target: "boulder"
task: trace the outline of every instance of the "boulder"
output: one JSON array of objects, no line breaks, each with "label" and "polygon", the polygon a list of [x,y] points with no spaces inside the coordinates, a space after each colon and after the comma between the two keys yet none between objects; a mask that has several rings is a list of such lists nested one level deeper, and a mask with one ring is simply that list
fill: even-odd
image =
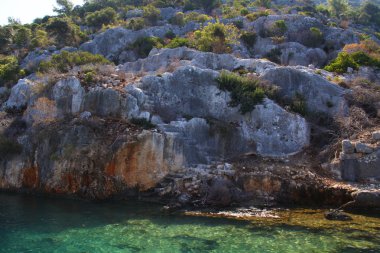
[{"label": "boulder", "polygon": [[122,98],[120,93],[114,89],[108,88],[107,89],[97,88],[85,94],[83,102],[83,110],[88,111],[94,115],[101,116],[101,117],[120,116],[121,114],[121,107],[123,98]]},{"label": "boulder", "polygon": [[81,85],[79,80],[75,77],[69,77],[69,78],[61,80],[56,84],[54,85],[53,90],[53,97],[56,102],[58,109],[61,114],[78,114],[81,110],[83,103],[85,94],[85,90]]},{"label": "boulder", "polygon": [[372,135],[372,139],[376,141],[380,141],[380,131],[375,131],[377,132],[373,132]]},{"label": "boulder", "polygon": [[[188,66],[179,68],[172,74],[166,73],[161,76],[146,76],[138,86],[147,95],[147,102],[140,108],[157,113],[166,123],[180,118],[189,117],[217,120],[214,127],[224,129],[224,144],[215,145],[218,141],[212,138],[200,136],[200,141],[204,142],[205,147],[209,149],[213,145],[223,149],[214,153],[235,155],[240,152],[256,152],[263,155],[280,156],[298,152],[309,143],[309,127],[305,120],[299,116],[286,111],[267,98],[262,105],[257,105],[253,111],[244,115],[239,114],[239,107],[229,107],[230,95],[218,89],[215,80],[219,73],[208,69],[201,69],[196,67]],[[210,131],[207,126],[203,126],[204,132]],[[207,140],[211,141],[207,145]],[[193,136],[194,140],[198,139]]]},{"label": "boulder", "polygon": [[364,181],[372,179],[380,180],[380,149],[370,154],[360,157],[353,157],[350,159],[345,159],[341,160],[340,165],[341,174],[343,180],[350,181]]},{"label": "boulder", "polygon": [[188,22],[185,26],[181,27],[167,24],[167,25],[151,27],[144,29],[136,31],[131,30],[120,27],[106,30],[106,31],[98,35],[96,35],[94,39],[81,45],[80,49],[86,51],[90,52],[94,54],[100,54],[104,56],[108,59],[112,61],[121,62],[127,58],[124,52],[129,50],[129,46],[133,44],[137,39],[144,37],[149,37],[154,36],[164,38],[167,32],[170,31],[179,36],[195,30],[199,28],[199,24],[192,22]]},{"label": "boulder", "polygon": [[368,154],[372,153],[374,151],[372,147],[367,144],[359,142],[358,142],[356,143],[355,144],[355,149],[357,153],[361,153]]},{"label": "boulder", "polygon": [[354,206],[364,208],[362,207],[371,208],[379,208],[380,206],[380,190],[360,190],[355,192],[354,193],[353,191],[352,196],[355,201]]},{"label": "boulder", "polygon": [[353,154],[355,151],[355,147],[350,140],[343,140],[342,143],[342,152],[345,154]]},{"label": "boulder", "polygon": [[16,85],[12,87],[10,96],[4,105],[6,110],[21,110],[26,108],[33,93],[33,88],[36,84],[30,80],[26,79],[20,79]]},{"label": "boulder", "polygon": [[333,115],[345,116],[348,112],[348,106],[344,96],[347,91],[343,88],[330,82],[306,68],[298,67],[278,67],[276,68],[268,69],[263,75],[262,77],[272,83],[280,87],[280,95],[291,99],[300,94],[305,101],[307,106],[307,110],[314,112],[324,112]]}]

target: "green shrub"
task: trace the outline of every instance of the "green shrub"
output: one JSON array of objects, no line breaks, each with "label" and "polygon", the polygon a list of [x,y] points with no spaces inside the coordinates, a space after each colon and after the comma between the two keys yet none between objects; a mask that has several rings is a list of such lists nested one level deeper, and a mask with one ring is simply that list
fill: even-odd
[{"label": "green shrub", "polygon": [[19,154],[22,152],[22,146],[15,141],[13,141],[9,139],[2,135],[0,135],[0,159],[9,157],[14,155]]},{"label": "green shrub", "polygon": [[185,21],[185,17],[184,13],[180,12],[177,12],[169,21],[171,24],[180,26],[184,26],[186,22]]},{"label": "green shrub", "polygon": [[61,53],[52,56],[51,60],[47,61],[42,61],[39,65],[39,72],[47,72],[52,69],[55,69],[61,72],[67,72],[75,66],[90,64],[112,64],[107,59],[100,55],[95,55],[88,52],[72,52],[62,51]]},{"label": "green shrub", "polygon": [[361,66],[363,66],[380,67],[380,60],[376,58],[372,57],[365,53],[361,51],[357,51],[350,54],[346,52],[343,52],[339,53],[337,58],[333,60],[330,64],[325,67],[325,70],[342,74],[342,73],[346,73],[348,67],[352,68],[352,69],[356,70]]},{"label": "green shrub", "polygon": [[194,47],[201,51],[211,52],[218,53],[225,53],[230,51],[230,45],[238,43],[238,39],[240,38],[240,33],[238,29],[234,25],[230,24],[225,25],[221,23],[215,23],[213,24],[211,23],[206,26],[200,30],[199,30],[194,33],[194,39],[192,42]]},{"label": "green shrub", "polygon": [[90,13],[85,17],[86,24],[93,27],[97,27],[99,28],[103,26],[101,25],[108,25],[114,23],[116,20],[117,13],[116,12],[113,8],[109,7],[104,9]]},{"label": "green shrub", "polygon": [[53,38],[58,47],[71,46],[78,46],[84,40],[86,36],[80,30],[79,26],[73,23],[72,20],[67,17],[56,17],[52,18],[49,18],[46,26],[46,30],[51,38]]},{"label": "green shrub", "polygon": [[14,56],[1,56],[0,54],[0,86],[2,86],[9,82],[14,81],[17,79],[17,75],[19,71],[19,67],[17,58]]},{"label": "green shrub", "polygon": [[185,23],[192,21],[200,23],[204,23],[212,19],[213,18],[209,16],[204,14],[201,14],[197,12],[188,12],[190,13],[186,13],[184,17]]},{"label": "green shrub", "polygon": [[28,48],[30,45],[31,41],[32,33],[30,29],[23,26],[21,26],[16,32],[13,39],[15,44],[20,48]]},{"label": "green shrub", "polygon": [[240,105],[240,113],[244,114],[251,111],[255,108],[255,105],[262,103],[265,96],[265,90],[261,87],[259,79],[253,78],[244,77],[237,74],[226,71],[222,71],[220,75],[216,80],[218,84],[219,89],[230,92],[231,100],[229,105],[235,107]]},{"label": "green shrub", "polygon": [[146,119],[144,118],[132,118],[130,122],[135,125],[142,127],[144,129],[151,129],[156,127],[156,126]]},{"label": "green shrub", "polygon": [[270,11],[269,10],[265,10],[263,11],[262,11],[251,13],[247,15],[246,16],[247,19],[252,22],[253,21],[254,21],[260,17],[264,16],[268,16],[270,13]]},{"label": "green shrub", "polygon": [[274,23],[268,32],[269,34],[269,36],[280,36],[284,35],[284,34],[287,30],[287,28],[286,24],[284,20],[278,20],[274,22]]},{"label": "green shrub", "polygon": [[323,35],[320,29],[316,27],[311,27],[310,30],[310,36],[308,36],[309,40],[307,44],[307,46],[315,47],[320,45],[322,44],[324,40]]},{"label": "green shrub", "polygon": [[206,13],[211,13],[212,10],[220,5],[220,0],[185,0],[184,7],[184,11],[193,10],[201,8],[205,10]]},{"label": "green shrub", "polygon": [[139,30],[143,29],[145,26],[145,20],[142,18],[134,18],[132,19],[127,23],[126,28],[131,29],[136,31]]},{"label": "green shrub", "polygon": [[261,7],[270,8],[271,6],[271,0],[256,0],[255,3],[256,5]]},{"label": "green shrub", "polygon": [[281,62],[280,57],[282,53],[281,49],[277,48],[273,48],[275,49],[271,49],[271,51],[266,54],[265,57],[269,60],[271,61],[279,64]]},{"label": "green shrub", "polygon": [[237,27],[239,29],[243,29],[244,27],[244,22],[241,20],[235,20],[237,21],[233,21],[233,25]]},{"label": "green shrub", "polygon": [[148,56],[150,52],[154,47],[158,48],[162,48],[163,46],[163,40],[157,37],[142,37],[138,39],[130,46],[130,49],[134,50],[136,54],[140,55],[139,56],[144,58]]},{"label": "green shrub", "polygon": [[247,8],[243,8],[242,10],[241,8],[240,14],[244,16],[248,14],[249,14],[249,12]]},{"label": "green shrub", "polygon": [[302,94],[298,93],[296,93],[293,97],[291,102],[290,109],[292,111],[298,113],[303,116],[306,116],[308,112],[307,105],[306,101]]},{"label": "green shrub", "polygon": [[169,39],[173,39],[177,36],[176,35],[172,30],[170,30],[165,34],[165,38]]},{"label": "green shrub", "polygon": [[143,8],[143,16],[146,21],[147,24],[150,25],[156,25],[156,24],[160,17],[160,10],[155,7],[152,5],[148,5]]},{"label": "green shrub", "polygon": [[177,37],[173,39],[164,47],[169,48],[174,48],[186,46],[189,46],[189,40],[185,38],[184,38]]},{"label": "green shrub", "polygon": [[256,32],[252,31],[250,32],[243,32],[241,36],[241,39],[246,46],[252,48],[256,42],[257,38],[257,36]]},{"label": "green shrub", "polygon": [[48,36],[48,33],[44,30],[39,29],[34,32],[34,35],[31,41],[31,46],[34,48],[39,47],[44,48],[50,45],[51,44],[51,40]]}]

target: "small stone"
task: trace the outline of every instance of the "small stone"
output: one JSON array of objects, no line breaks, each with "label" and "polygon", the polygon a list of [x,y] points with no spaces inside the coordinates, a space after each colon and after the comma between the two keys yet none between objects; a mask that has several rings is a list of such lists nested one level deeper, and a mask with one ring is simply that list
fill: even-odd
[{"label": "small stone", "polygon": [[373,140],[378,141],[380,141],[380,131],[377,131],[373,133],[372,132],[372,136]]},{"label": "small stone", "polygon": [[81,120],[82,119],[86,119],[86,120],[90,118],[92,116],[91,112],[85,111],[86,112],[82,112],[80,115]]},{"label": "small stone", "polygon": [[327,212],[324,215],[326,219],[331,220],[345,221],[349,221],[353,219],[348,215],[340,211],[334,210],[333,211]]},{"label": "small stone", "polygon": [[347,69],[347,73],[353,73],[354,70],[352,69],[354,68],[348,67]]},{"label": "small stone", "polygon": [[342,143],[342,149],[343,153],[348,154],[353,154],[355,152],[355,148],[351,141],[349,140],[343,140]]},{"label": "small stone", "polygon": [[356,152],[360,153],[369,154],[373,152],[373,148],[369,146],[370,145],[363,143],[359,142],[355,144],[355,148]]}]

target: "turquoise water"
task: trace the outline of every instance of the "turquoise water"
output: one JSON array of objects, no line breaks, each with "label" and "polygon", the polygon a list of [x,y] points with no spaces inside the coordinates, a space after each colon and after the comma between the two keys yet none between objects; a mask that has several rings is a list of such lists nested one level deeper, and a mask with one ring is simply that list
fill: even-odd
[{"label": "turquoise water", "polygon": [[307,252],[342,252],[346,253],[357,252],[380,252],[380,217],[353,215],[353,222],[331,222],[323,219],[323,210],[301,210],[281,211],[277,213],[283,219],[255,218],[245,220],[165,214],[159,211],[160,207],[152,204],[128,202],[118,203],[99,203],[4,194],[0,194],[0,253],[27,252],[136,252],[256,252],[260,253],[273,252]]}]

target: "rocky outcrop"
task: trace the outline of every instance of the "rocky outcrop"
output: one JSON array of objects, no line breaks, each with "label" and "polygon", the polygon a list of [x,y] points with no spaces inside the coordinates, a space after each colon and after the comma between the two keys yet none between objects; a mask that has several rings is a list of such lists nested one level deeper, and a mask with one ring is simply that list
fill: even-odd
[{"label": "rocky outcrop", "polygon": [[6,111],[7,110],[21,110],[26,108],[33,93],[33,87],[37,87],[36,83],[33,82],[27,79],[20,79],[16,85],[12,87],[10,96],[4,105]]},{"label": "rocky outcrop", "polygon": [[371,143],[364,143],[360,141],[351,142],[350,140],[344,140],[342,143],[342,151],[339,158],[339,163],[334,165],[340,169],[342,179],[349,181],[376,181],[380,180],[380,143],[378,137],[378,132],[373,132],[372,139]]},{"label": "rocky outcrop", "polygon": [[155,37],[164,38],[166,33],[170,31],[177,35],[183,35],[191,31],[193,31],[199,28],[199,24],[189,22],[183,27],[168,25],[153,27],[136,31],[134,31],[120,27],[112,29],[109,29],[102,33],[98,35],[91,41],[85,43],[80,46],[80,49],[86,51],[90,52],[94,54],[100,54],[106,57],[107,59],[121,63],[129,61],[133,61],[138,60],[131,56],[132,58],[126,57],[131,54],[126,53],[131,45],[139,38],[155,36]]},{"label": "rocky outcrop", "polygon": [[287,67],[271,68],[265,72],[262,77],[274,84],[279,86],[281,95],[285,98],[291,99],[298,94],[304,99],[308,110],[312,112],[324,112],[333,115],[338,115],[343,116],[347,114],[348,110],[348,106],[344,96],[346,90],[337,85],[330,82],[306,68],[299,67],[295,68]]}]

